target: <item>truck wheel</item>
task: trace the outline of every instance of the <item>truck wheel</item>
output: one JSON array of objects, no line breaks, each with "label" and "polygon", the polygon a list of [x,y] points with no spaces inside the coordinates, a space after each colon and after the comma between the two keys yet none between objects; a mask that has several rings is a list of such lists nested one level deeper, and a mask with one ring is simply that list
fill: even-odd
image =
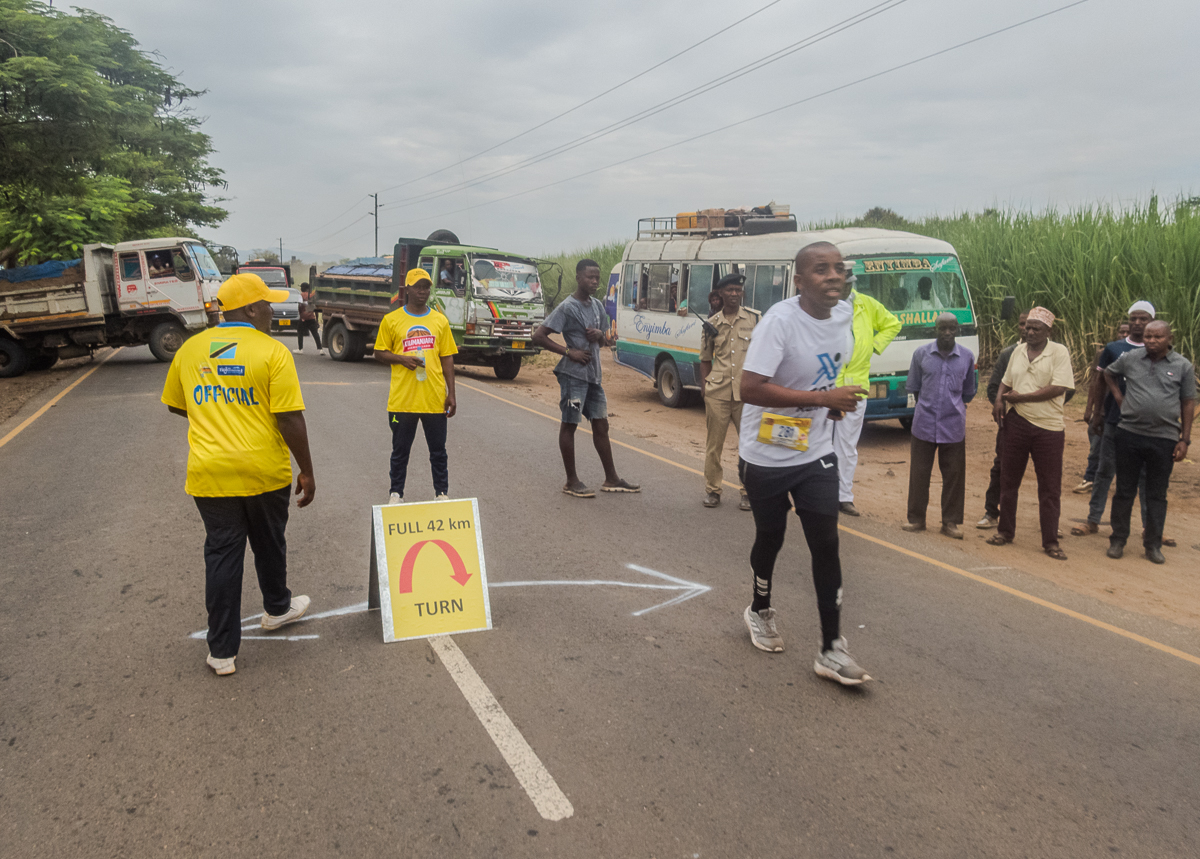
[{"label": "truck wheel", "polygon": [[456,234],[449,230],[443,229],[437,229],[427,237],[427,241],[442,242],[455,245],[460,244],[459,239]]},{"label": "truck wheel", "polygon": [[659,397],[664,405],[671,408],[679,408],[683,406],[685,401],[685,392],[681,383],[677,367],[673,359],[667,358],[659,366],[656,375]]},{"label": "truck wheel", "polygon": [[511,354],[503,355],[493,367],[496,377],[502,380],[511,380],[516,378],[521,367],[522,362],[521,355]]},{"label": "truck wheel", "polygon": [[186,331],[176,322],[161,322],[151,330],[149,341],[149,348],[155,358],[162,362],[171,362],[175,354],[187,338]]},{"label": "truck wheel", "polygon": [[345,360],[355,362],[363,360],[366,350],[367,339],[366,332],[360,331],[348,332],[348,352]]},{"label": "truck wheel", "polygon": [[913,420],[911,416],[898,418],[899,422],[903,429],[911,431]]},{"label": "truck wheel", "polygon": [[351,360],[348,356],[351,343],[351,333],[341,321],[330,324],[326,333],[326,346],[332,360],[337,361]]},{"label": "truck wheel", "polygon": [[27,349],[18,342],[0,335],[0,378],[10,378],[20,376],[27,371],[30,361],[30,355]]},{"label": "truck wheel", "polygon": [[45,352],[31,356],[29,364],[29,369],[33,371],[42,371],[47,370],[54,366],[58,361],[59,357],[56,351],[47,353]]}]

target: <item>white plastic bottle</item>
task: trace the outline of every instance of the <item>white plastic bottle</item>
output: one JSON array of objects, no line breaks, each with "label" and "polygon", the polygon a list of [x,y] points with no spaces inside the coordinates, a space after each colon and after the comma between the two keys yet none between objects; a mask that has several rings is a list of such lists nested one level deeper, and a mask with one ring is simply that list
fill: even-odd
[{"label": "white plastic bottle", "polygon": [[424,351],[419,349],[416,356],[420,363],[415,370],[416,378],[418,382],[424,382],[427,378],[425,363]]}]

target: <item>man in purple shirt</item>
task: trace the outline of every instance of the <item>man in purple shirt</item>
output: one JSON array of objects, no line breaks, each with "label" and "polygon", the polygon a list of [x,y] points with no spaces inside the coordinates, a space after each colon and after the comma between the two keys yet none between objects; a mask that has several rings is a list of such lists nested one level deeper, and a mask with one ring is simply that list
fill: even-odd
[{"label": "man in purple shirt", "polygon": [[941,497],[942,534],[960,540],[964,537],[958,526],[962,524],[965,504],[965,460],[966,405],[977,393],[975,358],[971,351],[955,343],[959,325],[954,313],[942,313],[936,320],[936,342],[919,347],[914,353],[907,378],[907,390],[917,401],[911,431],[911,457],[906,531],[925,531],[931,472],[936,451],[943,484]]}]

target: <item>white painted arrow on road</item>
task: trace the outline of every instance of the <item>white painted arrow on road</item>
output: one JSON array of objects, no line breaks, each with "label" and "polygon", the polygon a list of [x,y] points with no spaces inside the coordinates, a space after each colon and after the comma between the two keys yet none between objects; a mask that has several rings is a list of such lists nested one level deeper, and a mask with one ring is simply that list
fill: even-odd
[{"label": "white painted arrow on road", "polygon": [[[656,582],[632,582],[617,580],[538,580],[489,582],[489,588],[548,586],[605,586],[679,592],[675,596],[653,606],[632,612],[633,616],[638,617],[663,608],[681,603],[711,591],[710,586],[676,577],[635,564],[624,564],[626,568],[660,580]],[[325,618],[367,611],[367,601],[340,608],[307,615],[299,620],[297,624]],[[243,640],[286,641],[311,640],[319,638],[319,634],[300,634],[284,635],[259,634],[243,636]],[[259,613],[243,619],[242,633],[262,631],[257,622],[263,615]],[[208,633],[205,629],[191,633],[189,637],[193,639],[204,639]]]}]

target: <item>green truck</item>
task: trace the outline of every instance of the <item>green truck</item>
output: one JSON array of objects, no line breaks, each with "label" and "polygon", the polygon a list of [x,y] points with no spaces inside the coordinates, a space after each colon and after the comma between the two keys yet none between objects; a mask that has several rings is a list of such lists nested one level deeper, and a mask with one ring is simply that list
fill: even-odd
[{"label": "green truck", "polygon": [[404,280],[410,268],[419,267],[428,272],[434,286],[429,304],[447,316],[459,352],[455,364],[491,366],[499,379],[514,379],[519,373],[522,358],[542,351],[532,343],[532,335],[545,318],[545,307],[537,259],[483,247],[464,245],[450,231],[437,231],[428,239],[401,238],[396,242],[392,260],[376,259],[335,265],[320,273],[313,266],[309,280],[314,292],[311,308],[320,314],[328,356],[337,361],[359,361],[372,347],[382,317],[404,304]]}]

